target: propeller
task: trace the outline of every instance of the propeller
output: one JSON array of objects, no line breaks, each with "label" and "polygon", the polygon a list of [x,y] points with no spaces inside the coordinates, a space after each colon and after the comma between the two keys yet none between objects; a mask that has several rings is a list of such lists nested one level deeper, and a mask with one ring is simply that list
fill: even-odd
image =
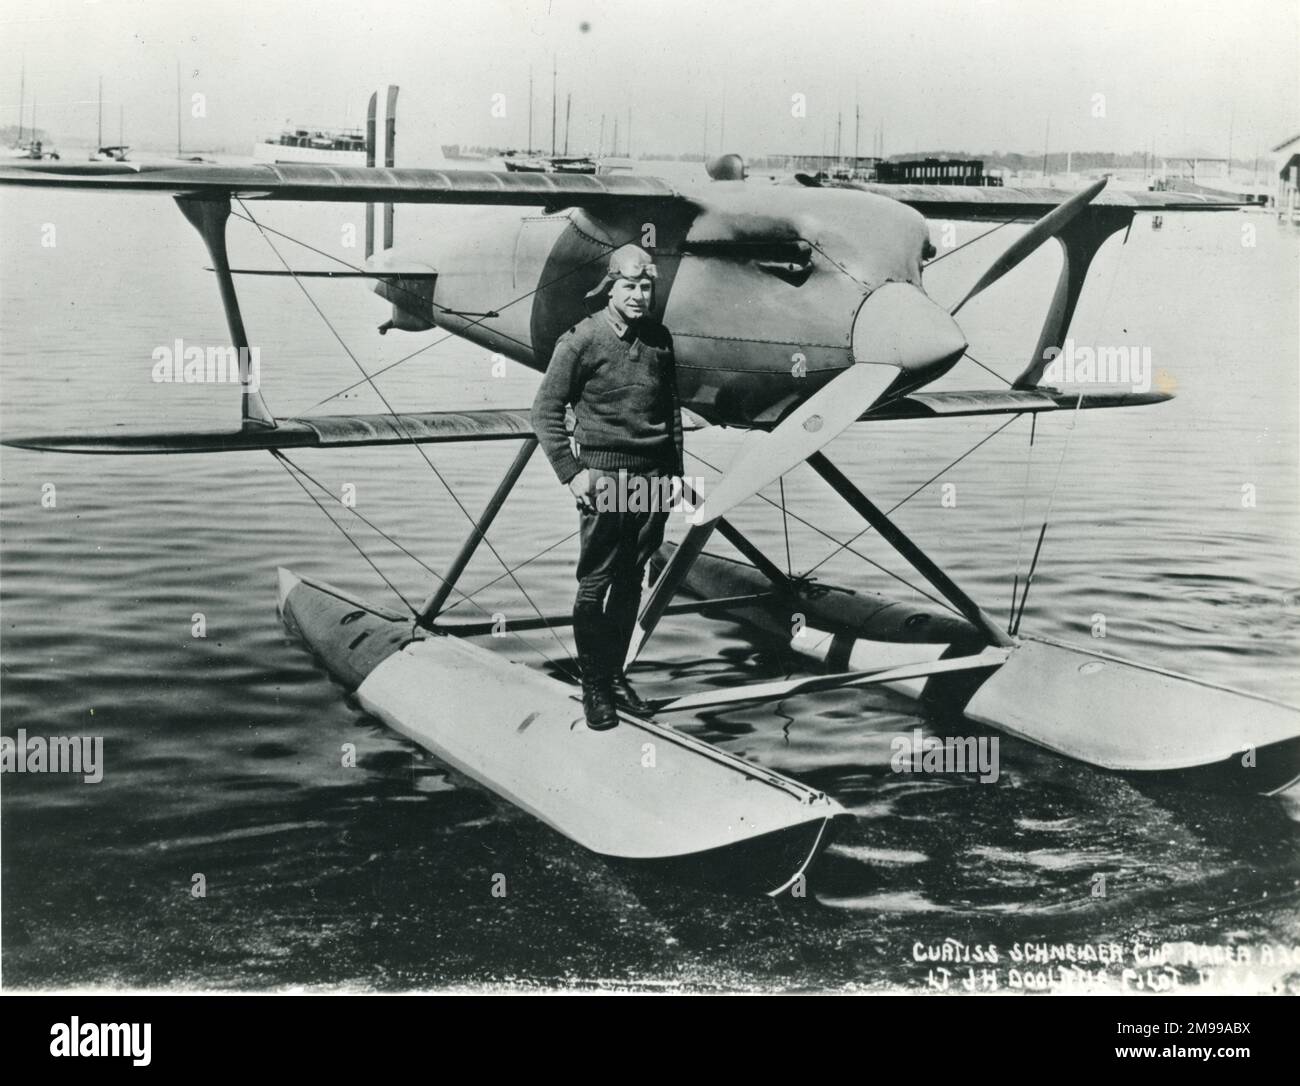
[{"label": "propeller", "polygon": [[970,290],[949,312],[954,316],[969,301],[1014,268],[1045,242],[1059,233],[1100,193],[1107,183],[1107,177],[1102,179],[1063,202],[1038,220],[997,259]]},{"label": "propeller", "polygon": [[959,358],[968,343],[951,317],[914,285],[892,281],[874,291],[859,309],[851,332],[855,362],[797,407],[771,431],[748,431],[729,467],[690,520],[697,526],[718,518],[798,465],[845,430],[900,380],[915,385],[935,377]]}]

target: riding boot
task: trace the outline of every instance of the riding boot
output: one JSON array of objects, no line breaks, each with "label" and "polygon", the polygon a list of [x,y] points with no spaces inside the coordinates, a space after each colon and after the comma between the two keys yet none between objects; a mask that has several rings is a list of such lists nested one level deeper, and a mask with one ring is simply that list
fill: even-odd
[{"label": "riding boot", "polygon": [[594,730],[605,730],[618,726],[618,719],[604,654],[606,645],[610,638],[609,624],[600,614],[591,614],[582,609],[574,608],[574,634],[581,674],[584,712],[588,727]]},{"label": "riding boot", "polygon": [[626,674],[624,665],[634,632],[640,605],[640,587],[638,583],[632,593],[619,593],[616,588],[611,591],[606,613],[613,633],[608,643],[607,668],[610,686],[616,702],[626,709],[640,716],[651,716],[654,711],[653,706],[640,697],[632,686]]}]

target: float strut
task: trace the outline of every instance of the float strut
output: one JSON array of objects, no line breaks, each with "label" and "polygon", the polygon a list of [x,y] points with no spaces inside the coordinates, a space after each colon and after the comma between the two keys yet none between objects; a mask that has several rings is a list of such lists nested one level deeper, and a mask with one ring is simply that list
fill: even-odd
[{"label": "float strut", "polygon": [[903,557],[969,621],[984,633],[993,645],[1008,647],[1017,644],[905,534],[819,451],[808,457],[807,463]]},{"label": "float strut", "polygon": [[522,443],[514,459],[495,490],[482,514],[458,552],[445,578],[419,610],[418,624],[428,627],[437,616],[452,592],[458,579],[468,565],[485,535],[529,461],[538,444],[536,436],[529,436]]},{"label": "float strut", "polygon": [[226,224],[230,214],[230,203],[227,197],[217,199],[177,196],[176,203],[188,221],[197,229],[205,244],[219,283],[221,297],[232,345],[238,352],[240,385],[243,393],[241,413],[243,429],[276,428],[276,422],[259,391],[260,373],[251,372],[250,362],[252,358],[229,263],[226,242]]}]

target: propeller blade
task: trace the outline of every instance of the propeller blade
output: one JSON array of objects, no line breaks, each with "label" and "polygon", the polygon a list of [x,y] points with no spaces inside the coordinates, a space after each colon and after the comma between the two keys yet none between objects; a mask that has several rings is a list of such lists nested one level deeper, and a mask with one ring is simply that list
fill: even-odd
[{"label": "propeller blade", "polygon": [[1022,236],[1013,243],[991,266],[971,289],[949,312],[954,316],[969,301],[1014,268],[1045,242],[1059,233],[1100,193],[1107,183],[1107,178],[1102,179],[1066,200],[1040,219]]},{"label": "propeller blade", "polygon": [[749,431],[730,466],[691,518],[692,524],[704,524],[721,516],[789,471],[840,434],[874,403],[896,378],[898,371],[893,365],[859,363],[849,367],[797,408],[771,432]]},{"label": "propeller blade", "polygon": [[724,475],[689,521],[693,524],[706,524],[731,510],[800,464],[847,429],[892,383],[898,372],[892,365],[859,364],[847,369],[791,412],[780,425],[769,433],[750,429]]}]

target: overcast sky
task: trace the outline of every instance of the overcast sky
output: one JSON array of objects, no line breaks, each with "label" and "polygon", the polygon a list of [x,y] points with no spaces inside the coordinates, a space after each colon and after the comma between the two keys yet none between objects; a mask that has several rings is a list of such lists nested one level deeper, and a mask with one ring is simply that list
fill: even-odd
[{"label": "overcast sky", "polygon": [[[781,151],[817,152],[834,141],[837,111],[844,111],[843,150],[854,150],[854,101],[862,106],[861,150],[870,153],[874,127],[883,121],[887,153],[937,148],[1042,152],[1049,117],[1052,149],[1226,153],[1231,130],[1234,157],[1248,158],[1300,130],[1300,0],[750,0],[226,0],[0,0],[3,124],[17,121],[20,67],[26,68],[26,101],[56,141],[89,143],[95,138],[97,78],[104,76],[105,141],[116,141],[119,104],[125,109],[127,143],[166,149],[176,141],[176,62],[183,68],[186,148],[250,153],[253,139],[278,131],[284,122],[333,127],[361,124],[369,91],[385,81],[402,85],[402,117],[436,116],[441,142],[525,144],[529,66],[536,80],[534,145],[550,146],[551,60],[559,69],[561,128],[566,91],[573,93],[572,147],[594,149],[602,113],[619,116],[622,141],[631,107],[633,152],[698,150],[704,145],[706,109],[710,119],[710,151],[725,147],[749,155]],[[807,117],[792,117],[792,95],[806,95]],[[193,94],[203,94],[206,117],[189,116]],[[504,95],[506,117],[492,117],[493,94]]]}]

